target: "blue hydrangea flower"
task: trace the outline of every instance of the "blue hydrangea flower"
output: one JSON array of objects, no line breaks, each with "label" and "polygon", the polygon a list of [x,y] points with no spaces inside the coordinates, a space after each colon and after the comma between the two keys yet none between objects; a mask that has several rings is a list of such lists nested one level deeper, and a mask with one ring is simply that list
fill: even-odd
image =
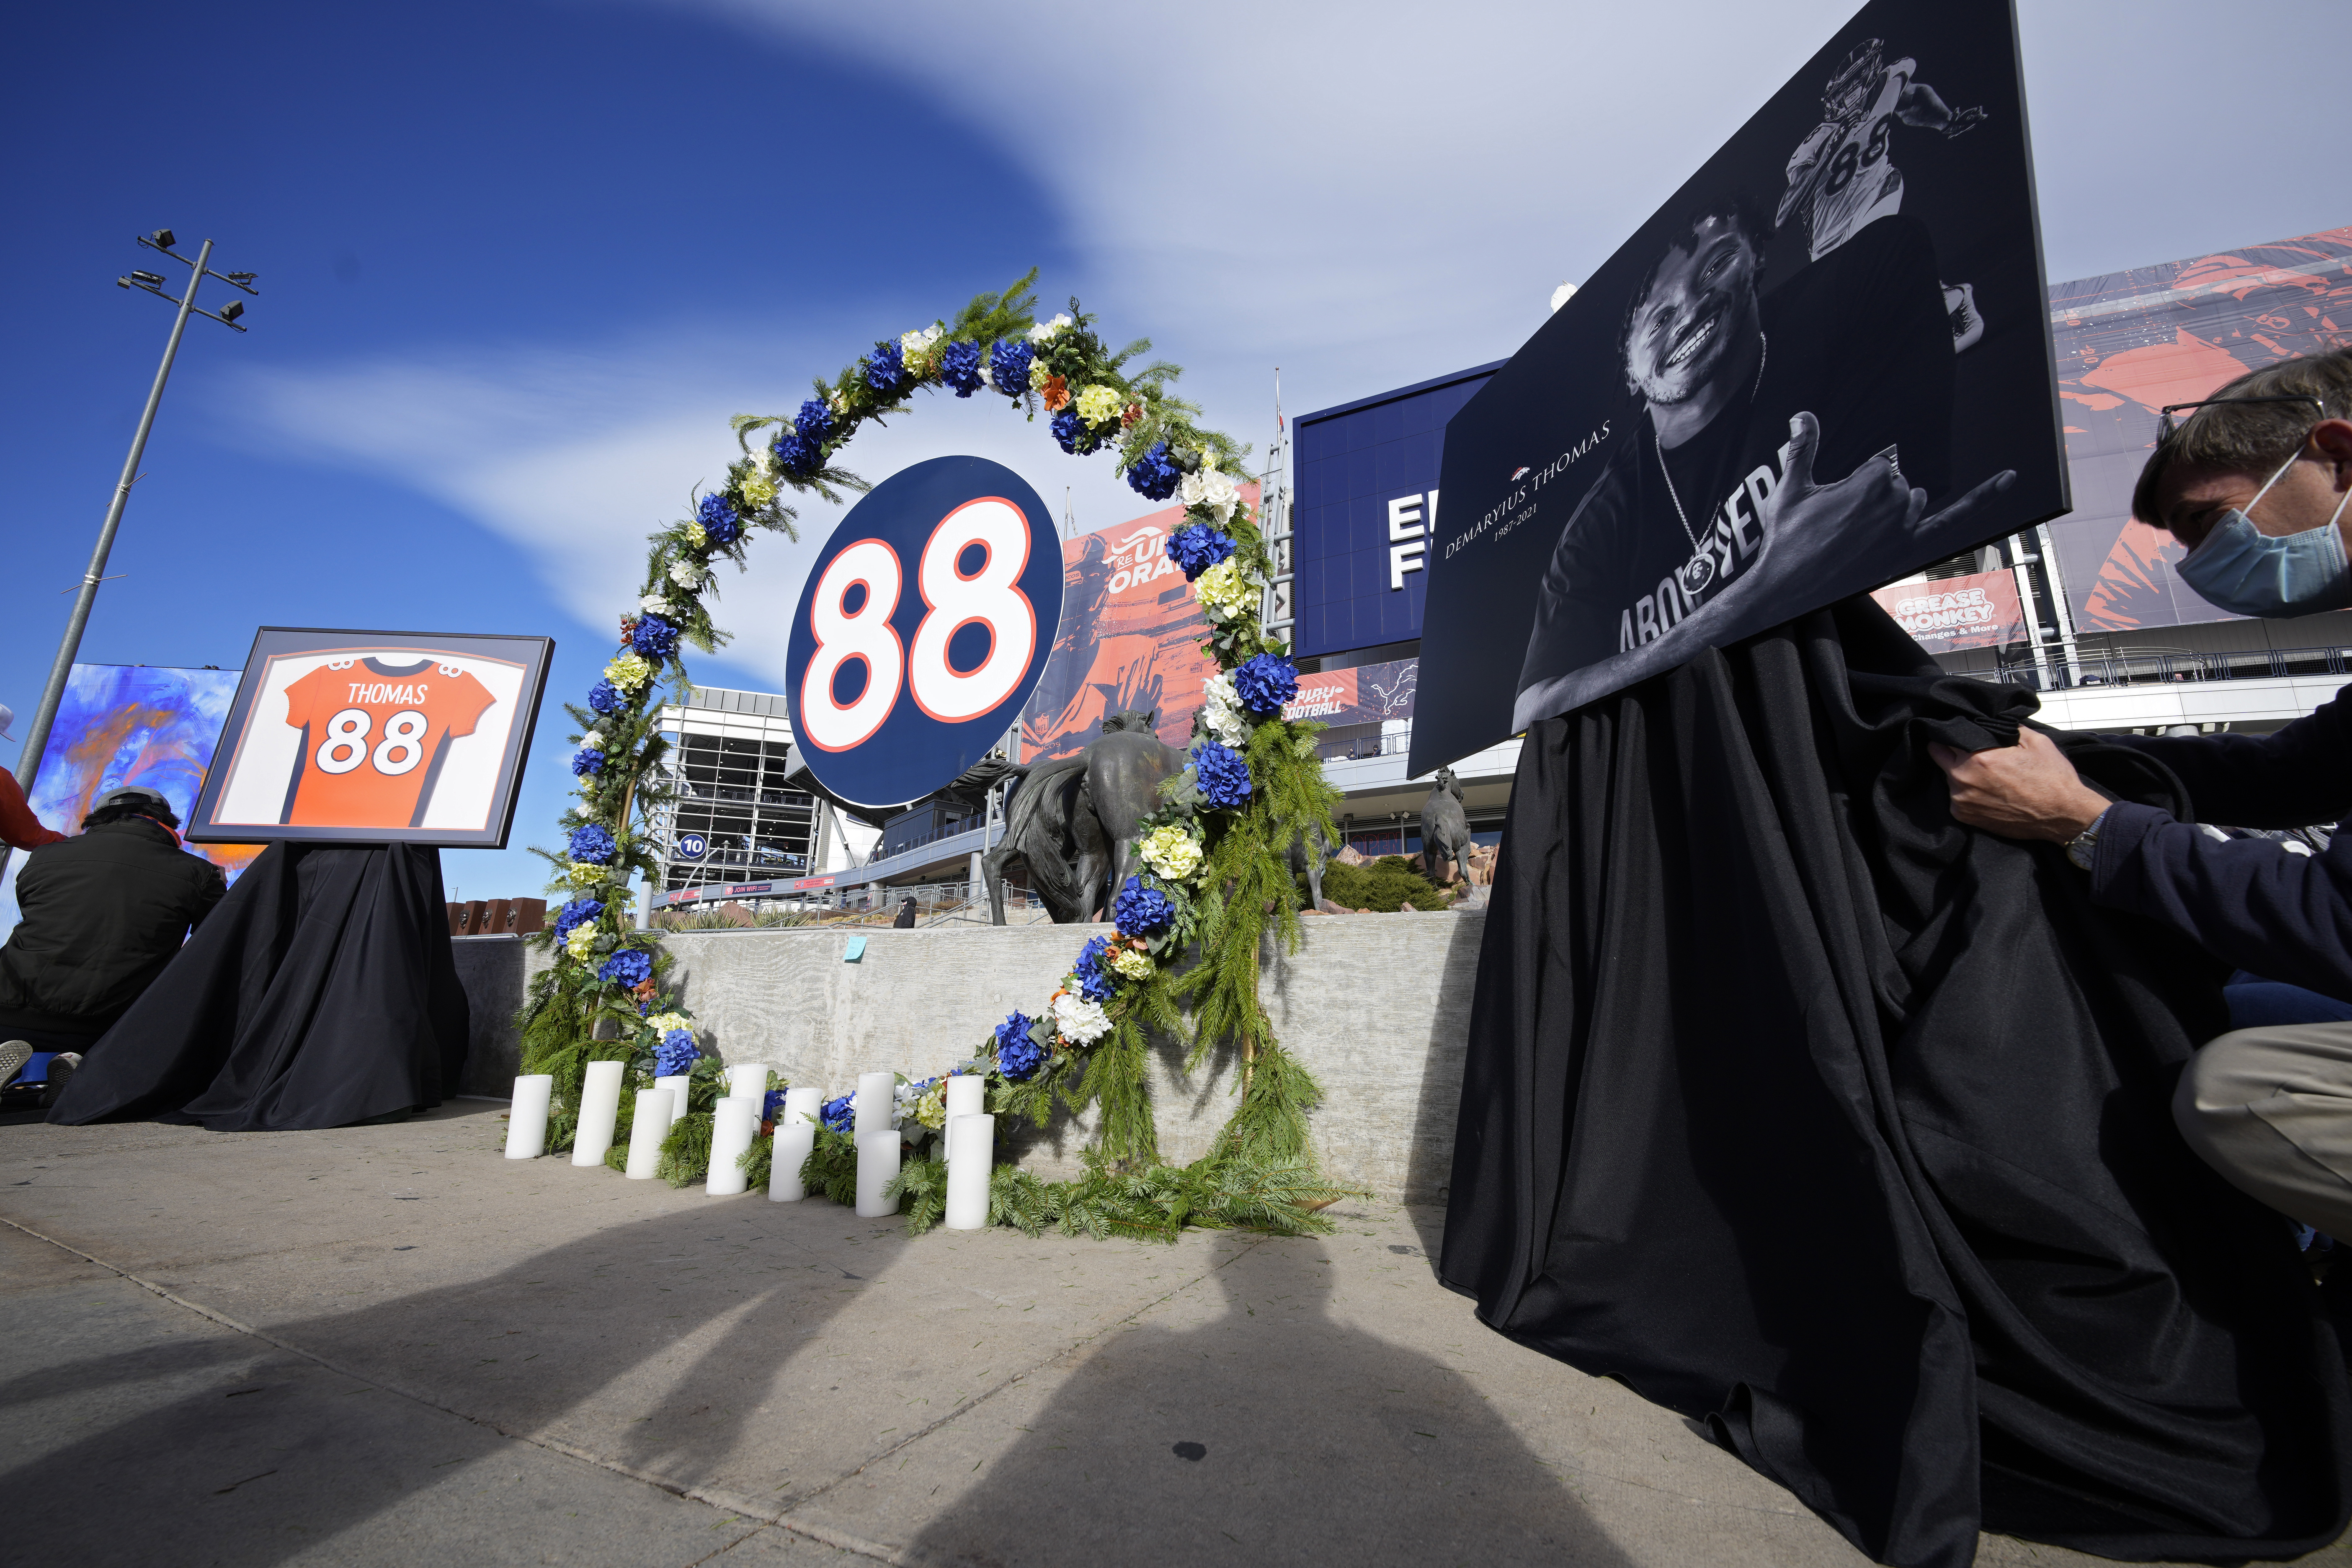
[{"label": "blue hydrangea flower", "polygon": [[698,510],[698,519],[713,545],[724,546],[732,542],[740,536],[742,530],[735,510],[723,495],[713,493],[703,497]]},{"label": "blue hydrangea flower", "polygon": [[576,829],[571,834],[569,841],[569,857],[572,861],[602,865],[610,863],[617,848],[614,836],[601,825],[593,823]]},{"label": "blue hydrangea flower", "polygon": [[1183,476],[1171,458],[1168,444],[1164,440],[1155,443],[1128,471],[1128,481],[1132,489],[1146,499],[1157,501],[1165,500],[1175,493]]},{"label": "blue hydrangea flower", "polygon": [[1243,708],[1260,715],[1274,713],[1297,696],[1298,686],[1297,668],[1288,659],[1265,652],[1244,662],[1234,671],[1233,683]]},{"label": "blue hydrangea flower", "polygon": [[1073,455],[1092,450],[1095,444],[1084,421],[1073,406],[1066,406],[1050,419],[1052,433],[1065,452]]},{"label": "blue hydrangea flower", "polygon": [[820,1122],[824,1131],[839,1133],[846,1133],[853,1131],[855,1123],[854,1092],[824,1103],[820,1115]]},{"label": "blue hydrangea flower", "polygon": [[1079,984],[1080,994],[1087,1000],[1103,1002],[1110,1000],[1115,994],[1116,983],[1105,970],[1104,963],[1111,949],[1109,941],[1100,936],[1088,941],[1082,949],[1073,973]]},{"label": "blue hydrangea flower", "polygon": [[690,1071],[699,1054],[693,1035],[688,1030],[681,1028],[666,1031],[655,1054],[655,1069],[657,1077],[685,1076]]},{"label": "blue hydrangea flower", "polygon": [[679,631],[676,626],[660,616],[647,614],[638,619],[631,634],[631,647],[640,655],[654,660],[665,659],[675,654],[679,639]]},{"label": "blue hydrangea flower", "polygon": [[863,361],[863,374],[869,387],[885,399],[894,398],[907,389],[909,379],[905,366],[902,347],[896,340],[877,342],[873,353]]},{"label": "blue hydrangea flower", "polygon": [[616,983],[626,988],[634,988],[650,978],[653,966],[651,957],[643,950],[633,948],[622,948],[611,953],[599,971],[600,980]]},{"label": "blue hydrangea flower", "polygon": [[1034,355],[1033,347],[1024,341],[999,341],[992,345],[989,357],[991,376],[997,390],[1016,401],[1026,395],[1030,389],[1029,376]]},{"label": "blue hydrangea flower", "polygon": [[786,1089],[780,1088],[767,1090],[763,1098],[761,1121],[768,1122],[775,1121],[782,1115],[785,1102]]},{"label": "blue hydrangea flower", "polygon": [[814,473],[822,465],[823,454],[820,443],[796,433],[788,433],[776,438],[771,445],[771,449],[780,466],[789,473],[803,477]]},{"label": "blue hydrangea flower", "polygon": [[611,715],[621,710],[626,705],[624,696],[609,679],[601,679],[592,689],[588,698],[589,706],[596,712],[603,715]]},{"label": "blue hydrangea flower", "polygon": [[1158,888],[1145,885],[1139,877],[1129,876],[1112,903],[1115,927],[1124,936],[1144,936],[1166,929],[1176,916],[1173,902]]},{"label": "blue hydrangea flower", "polygon": [[1235,552],[1235,543],[1231,537],[1204,523],[1192,521],[1168,534],[1163,545],[1164,552],[1181,566],[1188,582],[1197,579],[1203,571],[1228,559]]},{"label": "blue hydrangea flower", "polygon": [[584,897],[568,901],[557,910],[553,930],[556,942],[561,942],[578,926],[593,921],[604,912],[605,906],[602,901]]},{"label": "blue hydrangea flower", "polygon": [[1017,1010],[994,1030],[998,1068],[1008,1080],[1018,1082],[1029,1080],[1044,1064],[1046,1053],[1032,1038],[1033,1021]]},{"label": "blue hydrangea flower", "polygon": [[821,443],[829,438],[835,428],[835,417],[829,405],[820,397],[803,401],[793,419],[793,430],[803,438]]},{"label": "blue hydrangea flower", "polygon": [[600,773],[604,768],[607,759],[604,752],[593,749],[583,749],[575,753],[571,763],[572,771],[578,776],[585,777]]},{"label": "blue hydrangea flower", "polygon": [[1213,806],[1223,809],[1236,809],[1247,803],[1253,787],[1246,763],[1237,752],[1213,741],[1202,741],[1192,752],[1201,792]]},{"label": "blue hydrangea flower", "polygon": [[940,356],[941,380],[961,398],[968,398],[982,385],[980,374],[981,352],[977,344],[960,341],[948,345]]}]

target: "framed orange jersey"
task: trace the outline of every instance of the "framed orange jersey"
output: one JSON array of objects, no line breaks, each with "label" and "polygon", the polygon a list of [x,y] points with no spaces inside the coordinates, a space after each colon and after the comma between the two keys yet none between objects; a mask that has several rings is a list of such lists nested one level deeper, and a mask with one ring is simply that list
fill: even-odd
[{"label": "framed orange jersey", "polygon": [[258,631],[210,769],[184,837],[192,842],[261,841],[400,843],[454,847],[504,847],[554,644],[544,637],[394,633],[267,627]]}]

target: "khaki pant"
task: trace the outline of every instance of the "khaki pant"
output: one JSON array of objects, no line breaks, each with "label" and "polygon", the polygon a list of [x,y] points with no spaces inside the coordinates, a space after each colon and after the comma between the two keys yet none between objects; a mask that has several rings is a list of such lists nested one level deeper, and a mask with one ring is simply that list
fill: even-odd
[{"label": "khaki pant", "polygon": [[2221,1036],[2199,1050],[2183,1072],[2173,1104],[2175,1121],[2192,1150],[2235,1185],[2272,1207],[2338,1240],[2352,1241],[2352,1022],[2249,1028]]}]

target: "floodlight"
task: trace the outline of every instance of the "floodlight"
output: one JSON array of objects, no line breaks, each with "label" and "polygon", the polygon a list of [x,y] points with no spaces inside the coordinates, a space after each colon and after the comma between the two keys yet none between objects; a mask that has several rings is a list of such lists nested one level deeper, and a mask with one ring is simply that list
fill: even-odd
[{"label": "floodlight", "polygon": [[231,300],[222,307],[218,316],[226,323],[233,322],[244,313],[245,308],[241,301]]},{"label": "floodlight", "polygon": [[175,242],[173,232],[167,228],[160,228],[149,237],[150,241],[159,248],[169,250]]},{"label": "floodlight", "polygon": [[249,271],[245,272],[234,272],[223,275],[226,280],[241,286],[251,285],[258,275]]},{"label": "floodlight", "polygon": [[145,271],[134,271],[129,276],[133,282],[150,288],[161,288],[166,280],[162,276]]}]

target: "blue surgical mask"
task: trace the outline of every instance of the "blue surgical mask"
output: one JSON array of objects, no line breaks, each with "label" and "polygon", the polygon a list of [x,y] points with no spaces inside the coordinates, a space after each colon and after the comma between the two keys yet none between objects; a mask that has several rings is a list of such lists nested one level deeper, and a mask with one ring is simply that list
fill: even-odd
[{"label": "blue surgical mask", "polygon": [[2265,483],[2246,508],[2228,510],[2208,535],[2177,566],[2178,573],[2198,594],[2220,609],[2249,616],[2281,617],[2352,607],[2352,573],[2336,523],[2346,509],[2342,500],[2326,525],[2284,536],[2267,536],[2256,529],[2246,515],[2302,455],[2299,451]]}]

